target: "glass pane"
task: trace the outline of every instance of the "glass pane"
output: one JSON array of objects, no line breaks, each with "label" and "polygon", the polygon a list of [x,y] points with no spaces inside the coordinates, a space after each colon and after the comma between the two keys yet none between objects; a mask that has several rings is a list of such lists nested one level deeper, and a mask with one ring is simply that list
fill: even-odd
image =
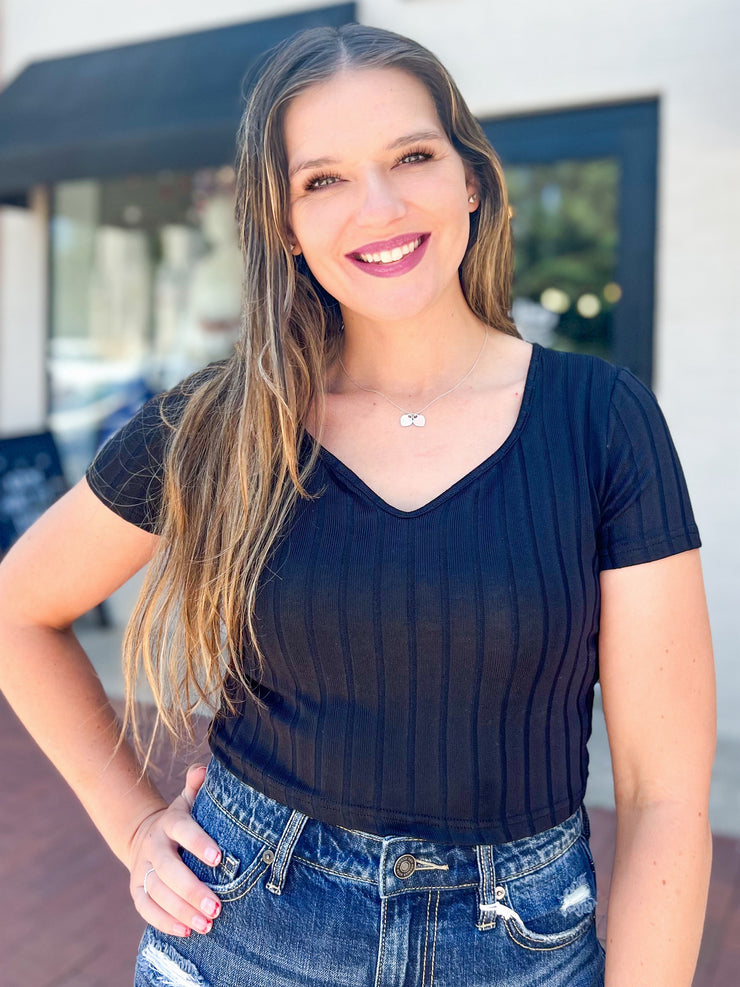
[{"label": "glass pane", "polygon": [[523,337],[554,348],[594,354],[612,360],[612,314],[621,296],[621,287],[615,282],[619,242],[617,215],[620,166],[615,158],[589,160],[562,160],[554,163],[510,166],[505,172],[511,201],[515,259],[513,317]]},{"label": "glass pane", "polygon": [[68,480],[73,483],[81,475],[100,444],[151,395],[176,383],[191,371],[229,354],[239,329],[242,265],[233,216],[234,171],[226,167],[189,173],[170,172],[102,181],[69,182],[57,185],[51,228],[52,297],[49,360],[51,426],[59,444]]}]

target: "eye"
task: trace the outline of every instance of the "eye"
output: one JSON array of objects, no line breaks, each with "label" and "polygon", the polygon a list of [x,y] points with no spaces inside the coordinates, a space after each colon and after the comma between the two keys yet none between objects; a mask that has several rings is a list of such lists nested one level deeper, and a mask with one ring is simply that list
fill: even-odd
[{"label": "eye", "polygon": [[310,191],[328,187],[339,181],[339,176],[334,174],[326,173],[315,175],[308,179],[305,184],[304,187],[306,191]]},{"label": "eye", "polygon": [[418,163],[432,159],[434,155],[432,151],[424,148],[416,148],[407,152],[398,160],[397,164],[411,163],[409,164]]}]

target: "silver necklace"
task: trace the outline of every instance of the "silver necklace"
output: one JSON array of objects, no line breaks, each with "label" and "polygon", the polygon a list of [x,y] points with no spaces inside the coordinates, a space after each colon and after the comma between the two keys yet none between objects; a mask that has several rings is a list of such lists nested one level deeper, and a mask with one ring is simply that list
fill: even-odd
[{"label": "silver necklace", "polygon": [[338,361],[345,375],[355,386],[362,390],[377,394],[382,397],[402,412],[399,420],[401,426],[406,427],[412,426],[425,427],[426,419],[423,413],[432,405],[461,386],[468,377],[472,374],[482,355],[488,338],[488,331],[486,330],[482,345],[472,365],[462,378],[450,388],[433,399],[417,412],[409,412],[382,392],[376,389],[364,386],[355,380],[349,373],[340,356]]}]

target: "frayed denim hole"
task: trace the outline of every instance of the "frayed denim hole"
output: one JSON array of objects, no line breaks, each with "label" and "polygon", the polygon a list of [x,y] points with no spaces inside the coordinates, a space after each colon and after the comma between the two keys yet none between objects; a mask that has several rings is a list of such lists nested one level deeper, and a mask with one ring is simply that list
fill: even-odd
[{"label": "frayed denim hole", "polygon": [[148,966],[153,984],[157,987],[210,987],[209,983],[201,977],[196,967],[167,943],[160,943],[156,945],[150,941],[143,948],[140,954],[140,961]]},{"label": "frayed denim hole", "polygon": [[583,873],[573,880],[564,893],[560,910],[563,915],[584,916],[595,910],[596,904],[587,874]]}]

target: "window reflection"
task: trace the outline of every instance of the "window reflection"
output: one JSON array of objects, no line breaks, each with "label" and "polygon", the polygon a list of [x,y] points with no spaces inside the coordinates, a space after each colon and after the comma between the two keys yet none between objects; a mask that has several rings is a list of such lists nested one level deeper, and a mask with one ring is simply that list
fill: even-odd
[{"label": "window reflection", "polygon": [[615,157],[590,160],[563,160],[552,163],[508,166],[506,175],[512,207],[515,262],[513,316],[524,337],[554,348],[590,353],[613,360],[612,331],[612,314],[621,296],[621,289],[616,280],[619,241],[617,217],[619,181],[619,165]]},{"label": "window reflection", "polygon": [[176,383],[193,370],[230,354],[240,323],[242,265],[233,215],[234,170],[227,167],[187,173],[170,172],[108,180],[61,183],[56,187],[51,228],[52,283],[51,336],[49,354],[50,420],[61,450],[68,479],[80,477],[98,446],[151,395]]}]

